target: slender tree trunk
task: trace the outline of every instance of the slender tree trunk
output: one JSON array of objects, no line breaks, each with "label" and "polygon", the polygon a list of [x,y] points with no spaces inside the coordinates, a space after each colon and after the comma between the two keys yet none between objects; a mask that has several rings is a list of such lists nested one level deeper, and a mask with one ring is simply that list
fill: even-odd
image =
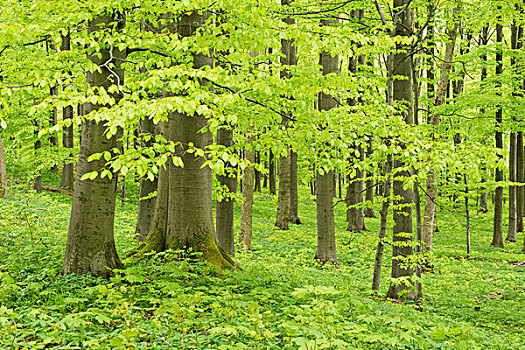
[{"label": "slender tree trunk", "polygon": [[[434,229],[436,212],[435,207],[435,202],[437,198],[437,186],[436,171],[432,168],[427,175],[426,192],[426,197],[423,224],[422,237],[425,251],[432,251],[432,241]],[[459,15],[459,4],[454,11],[453,16],[455,16],[453,27],[447,30],[448,41],[446,45],[444,58],[441,69],[441,73],[437,91],[433,103],[434,107],[438,107],[443,104],[447,88],[449,85],[449,77],[454,51],[458,27],[460,19],[456,17]],[[433,113],[430,118],[429,122],[435,129],[439,126],[440,118],[439,114]],[[437,130],[434,129],[433,139],[437,138],[436,134]]]},{"label": "slender tree trunk", "polygon": [[276,187],[275,168],[275,163],[274,156],[272,151],[270,151],[269,154],[269,192],[272,196],[276,194]]},{"label": "slender tree trunk", "polygon": [[469,257],[471,252],[471,248],[470,229],[471,229],[470,224],[470,217],[469,196],[468,198],[469,191],[467,179],[467,175],[465,174],[462,176],[464,177],[465,191],[465,203],[466,225],[466,241],[467,253],[467,257]]},{"label": "slender tree trunk", "polygon": [[[409,172],[402,169],[406,166],[397,156],[394,161],[393,194],[396,199],[393,214],[394,225],[393,230],[393,253],[391,277],[395,279],[412,277],[414,271],[409,260],[413,254],[412,237],[412,215],[413,193],[411,187],[404,189],[404,180],[410,176]],[[406,79],[395,79],[393,83],[393,99],[408,107],[403,113],[403,118],[407,124],[413,124],[412,101],[412,74],[411,61],[407,55],[408,49],[404,44],[398,43],[397,48],[402,51],[394,54],[393,67],[392,76],[402,76]],[[394,0],[394,11],[401,11],[399,18],[395,23],[395,35],[409,37],[413,22],[412,11],[406,8],[409,0]],[[413,286],[413,282],[400,282],[391,284],[386,296],[391,298],[416,299],[418,295]]]},{"label": "slender tree trunk", "polygon": [[[525,184],[525,165],[523,135],[522,131],[517,131],[516,152],[516,167],[517,177],[516,181],[521,184]],[[524,223],[523,216],[524,218],[525,195],[525,190],[523,185],[516,187],[517,194],[516,195],[517,200],[516,200],[517,232],[524,232]]]},{"label": "slender tree trunk", "polygon": [[[504,247],[503,238],[503,187],[501,183],[504,179],[503,174],[503,170],[499,168],[496,168],[495,175],[495,180],[498,185],[495,190],[494,219],[493,240],[492,238],[491,246],[498,247]],[[495,117],[496,119],[496,129],[495,136],[496,148],[503,150],[503,134],[501,130],[501,126],[503,119],[502,106],[498,106]],[[503,70],[503,56],[501,47],[498,46],[496,53],[496,76],[502,75]],[[496,42],[499,46],[503,41],[503,28],[501,23],[496,24]],[[501,96],[501,83],[496,83],[496,89],[498,90],[497,94]]]},{"label": "slender tree trunk", "polygon": [[281,156],[280,159],[278,171],[279,182],[277,214],[275,226],[276,227],[281,230],[289,230],[290,208],[290,157],[288,152],[287,156]]},{"label": "slender tree trunk", "polygon": [[9,198],[8,197],[8,190],[7,179],[6,162],[4,148],[1,135],[3,133],[0,129],[0,198],[5,199]]},{"label": "slender tree trunk", "polygon": [[[41,149],[42,145],[40,138],[38,136],[40,129],[40,120],[35,119],[34,122],[35,129],[34,133],[36,138],[34,145],[35,154],[35,158],[38,159],[39,150]],[[42,185],[41,171],[37,169],[37,174],[34,180],[33,184],[33,188],[39,193],[43,190]]]},{"label": "slender tree trunk", "polygon": [[[254,185],[254,191],[260,193],[261,191],[261,172],[255,169],[254,170],[254,174],[255,178]],[[258,150],[255,154],[255,163],[259,164],[261,163],[260,158],[260,153]]]},{"label": "slender tree trunk", "polygon": [[[225,175],[217,175],[217,180],[222,187],[227,189],[228,192],[226,197],[216,203],[216,228],[219,245],[230,255],[235,256],[234,228],[234,195],[237,189],[237,180],[235,174],[235,168],[228,162],[225,167]],[[233,143],[233,130],[227,126],[217,131],[217,144],[227,147],[231,147]]]},{"label": "slender tree trunk", "polygon": [[[364,216],[370,218],[376,218],[373,207],[374,201],[374,171],[370,171],[365,174],[367,179],[365,185],[366,186],[365,199],[366,207],[364,211]],[[367,152],[367,157],[371,157],[374,151],[373,148],[373,140],[371,135],[368,140]]]},{"label": "slender tree trunk", "polygon": [[[241,209],[240,231],[239,236],[239,243],[242,243],[246,250],[251,250],[252,228],[252,218],[253,196],[253,185],[254,171],[253,166],[249,165],[244,170],[242,180],[242,187],[243,201]],[[255,153],[251,147],[245,147],[245,159],[250,163],[254,163],[255,159]],[[246,140],[246,144],[250,146],[253,141],[253,137],[247,134]]]},{"label": "slender tree trunk", "polygon": [[393,155],[389,154],[386,162],[385,171],[384,189],[383,196],[383,200],[382,207],[380,213],[380,228],[378,236],[378,240],[375,257],[373,277],[372,290],[379,290],[380,278],[381,271],[382,265],[382,261],[384,250],[384,242],[386,235],[388,216],[389,207],[390,201],[391,179],[392,156]]},{"label": "slender tree trunk", "polygon": [[[80,180],[84,174],[94,171],[99,171],[104,165],[104,160],[90,162],[86,161],[91,154],[107,151],[112,151],[118,144],[115,136],[108,138],[106,134],[107,128],[103,123],[98,123],[93,120],[85,120],[83,124],[78,164],[76,185],[73,196],[73,202],[64,262],[62,269],[63,274],[73,273],[78,274],[90,273],[97,276],[108,276],[112,274],[110,269],[123,268],[115,248],[114,235],[114,221],[116,178],[116,173],[111,179],[98,177],[92,180]],[[110,86],[121,84],[124,78],[124,74],[120,64],[124,59],[124,52],[114,48],[110,54],[109,44],[101,42],[99,51],[87,56],[99,68],[86,74],[86,82],[93,87],[102,87],[108,92]],[[124,16],[116,12],[112,14],[95,16],[88,24],[88,35],[100,30],[121,30],[124,25]],[[98,109],[99,105],[88,104],[86,108],[90,111]],[[112,95],[116,102],[120,99],[121,95],[116,93]],[[112,64],[112,70],[108,69],[107,62]]]},{"label": "slender tree trunk", "polygon": [[[158,176],[152,180],[148,178],[144,178],[140,180],[139,197],[137,216],[137,221],[135,233],[138,240],[140,241],[144,241],[149,233],[154,217],[157,197],[148,197],[155,191],[157,191],[158,183]],[[154,139],[154,136],[158,134],[157,129],[151,118],[144,118],[139,121],[140,131],[142,140],[141,142],[143,147],[151,147]],[[144,141],[143,134],[149,134],[152,138],[148,141]]]},{"label": "slender tree trunk", "polygon": [[[509,213],[508,230],[506,240],[510,242],[516,242],[517,225],[516,206],[516,186],[511,185],[509,188]],[[516,182],[516,169],[517,137],[517,133],[513,132],[510,135],[509,145],[510,149],[509,156],[509,182]]]},{"label": "slender tree trunk", "polygon": [[[63,165],[60,188],[73,189],[74,187],[74,164],[69,161]],[[73,124],[72,122],[67,126],[63,126],[63,147],[67,149],[72,149],[74,146],[74,133]],[[68,51],[71,49],[70,44],[70,33],[61,37],[61,51]],[[63,108],[63,121],[70,120],[72,121],[73,117],[73,106],[68,106]],[[69,156],[70,157],[74,156],[70,151]]]},{"label": "slender tree trunk", "polygon": [[290,222],[297,225],[302,224],[298,215],[298,208],[299,200],[298,196],[297,171],[298,170],[297,165],[297,153],[292,150],[290,152]]}]

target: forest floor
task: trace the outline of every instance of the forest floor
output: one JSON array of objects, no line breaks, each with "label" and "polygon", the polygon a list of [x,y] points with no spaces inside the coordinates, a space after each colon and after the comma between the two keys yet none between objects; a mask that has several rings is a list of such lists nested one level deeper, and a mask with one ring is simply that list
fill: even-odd
[{"label": "forest floor", "polygon": [[[36,194],[25,185],[14,185],[9,200],[0,204],[0,349],[7,349],[271,349],[525,349],[525,262],[525,256],[520,252],[524,235],[519,235],[520,243],[507,244],[505,249],[491,248],[492,213],[474,215],[472,219],[472,259],[465,259],[465,221],[463,213],[438,212],[439,231],[434,239],[433,269],[423,275],[423,299],[418,305],[383,299],[389,284],[391,249],[386,249],[379,297],[374,296],[370,290],[379,219],[366,219],[368,231],[356,234],[345,231],[344,204],[336,205],[336,228],[339,268],[318,265],[313,259],[316,247],[315,201],[306,188],[301,188],[299,211],[303,225],[294,226],[288,231],[274,230],[276,197],[265,194],[255,194],[253,248],[249,253],[238,248],[235,259],[243,271],[220,271],[190,259],[165,263],[168,254],[157,255],[136,263],[126,262],[126,272],[116,271],[116,277],[106,280],[85,276],[60,276],[60,271],[66,241],[71,197],[51,192]],[[117,204],[116,225],[117,250],[122,258],[135,247],[136,192],[129,200]]]}]

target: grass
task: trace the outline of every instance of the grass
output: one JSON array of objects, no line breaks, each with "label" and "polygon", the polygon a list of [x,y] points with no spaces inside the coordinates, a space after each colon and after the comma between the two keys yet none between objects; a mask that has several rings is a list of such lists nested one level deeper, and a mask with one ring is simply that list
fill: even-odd
[{"label": "grass", "polygon": [[[423,301],[418,305],[383,299],[389,282],[391,249],[386,249],[379,297],[372,295],[370,289],[379,219],[367,219],[368,231],[358,234],[346,232],[343,203],[336,206],[336,230],[340,268],[319,265],[313,260],[316,244],[315,202],[305,188],[301,188],[300,218],[304,224],[285,231],[274,231],[276,198],[265,194],[255,195],[253,249],[250,253],[238,248],[235,259],[244,270],[217,272],[214,268],[191,260],[166,263],[164,253],[127,268],[108,281],[86,276],[59,275],[66,240],[71,198],[53,193],[36,194],[25,186],[14,186],[9,202],[0,205],[0,348],[17,349],[283,349],[525,349],[525,333],[522,328],[525,317],[525,267],[513,267],[509,262],[522,260],[521,243],[507,244],[505,249],[490,248],[492,225],[491,214],[474,215],[472,225],[472,259],[465,259],[465,229],[463,216],[445,211],[437,214],[441,230],[435,235],[432,272],[423,275]],[[130,198],[117,206],[115,235],[119,253],[122,258],[135,246],[133,237],[136,212],[136,188],[130,185]]]}]

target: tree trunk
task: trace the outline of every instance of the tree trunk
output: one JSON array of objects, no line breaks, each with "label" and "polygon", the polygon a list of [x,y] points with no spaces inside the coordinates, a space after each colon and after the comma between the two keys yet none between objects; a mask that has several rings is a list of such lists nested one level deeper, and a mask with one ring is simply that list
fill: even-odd
[{"label": "tree trunk", "polygon": [[290,178],[291,180],[290,171],[290,157],[288,151],[287,157],[281,155],[278,170],[279,185],[278,194],[278,201],[277,214],[275,226],[276,227],[281,230],[289,230],[290,208]]},{"label": "tree trunk", "polygon": [[[432,251],[432,243],[435,221],[435,202],[437,198],[437,188],[436,173],[434,169],[430,169],[427,175],[426,192],[426,197],[423,224],[422,232],[423,250],[428,251]],[[453,26],[447,30],[448,41],[445,50],[445,54],[442,65],[440,79],[434,101],[433,106],[438,107],[443,104],[449,81],[450,68],[451,68],[459,22],[458,13],[459,15],[459,4],[454,10],[454,14],[455,18]],[[432,113],[429,122],[434,127],[433,140],[437,139],[436,132],[440,122],[440,116],[436,113]]]},{"label": "tree trunk", "polygon": [[[158,177],[156,177],[152,180],[143,177],[140,181],[139,198],[137,216],[137,221],[135,233],[138,240],[140,241],[144,241],[149,233],[154,217],[157,197],[149,197],[153,192],[157,191],[158,183]],[[154,136],[158,133],[152,119],[148,118],[144,118],[139,121],[142,147],[151,147],[154,140]],[[143,134],[148,134],[152,137],[148,142],[144,141]]]},{"label": "tree trunk", "polygon": [[[63,165],[60,187],[66,189],[74,189],[74,164],[69,161]],[[63,147],[71,150],[74,146],[74,134],[73,123],[71,122],[69,126],[64,126],[62,135],[63,139]],[[70,44],[70,35],[69,33],[66,35],[61,37],[61,51],[68,51],[71,49]],[[63,108],[63,121],[70,120],[72,121],[73,117],[73,106],[68,106]],[[73,156],[70,151],[69,158]]]},{"label": "tree trunk", "polygon": [[385,167],[385,176],[384,185],[383,200],[382,207],[380,213],[380,228],[378,236],[378,240],[375,257],[373,277],[372,290],[379,290],[380,278],[384,248],[384,241],[386,234],[389,207],[390,201],[391,179],[392,156],[390,153],[387,157],[387,163]]},{"label": "tree trunk", "polygon": [[[216,228],[219,245],[231,256],[235,256],[234,227],[234,195],[237,189],[237,180],[235,174],[235,169],[229,162],[225,166],[225,175],[216,175],[218,183],[224,188],[227,188],[228,192],[224,198],[216,203]],[[225,126],[217,131],[217,144],[225,146],[227,148],[231,147],[233,143],[233,131],[229,126]]]},{"label": "tree trunk", "polygon": [[[365,203],[366,203],[364,211],[364,216],[370,218],[376,218],[373,207],[374,199],[374,171],[370,171],[365,174],[367,179],[365,183],[366,188],[365,197]],[[371,157],[374,151],[373,148],[373,140],[371,135],[368,140],[367,153],[367,157]]]},{"label": "tree trunk", "polygon": [[[291,203],[291,166],[290,149],[288,148],[284,157],[281,154],[278,171],[279,184],[278,191],[278,201],[277,216],[275,226],[281,230],[288,230],[291,217],[290,205]],[[281,54],[282,52],[281,62],[282,68],[280,72],[280,78],[284,80],[289,79],[291,76],[289,66],[296,65],[296,48],[293,40],[283,38],[281,41]],[[285,24],[290,26],[295,24],[295,19],[292,17],[287,17],[283,20]],[[293,0],[281,0],[281,5],[284,6],[289,7]],[[283,119],[282,122],[286,128],[289,124],[289,120]],[[291,116],[291,112],[286,113]]]},{"label": "tree trunk", "polygon": [[[525,159],[523,156],[523,131],[518,131],[516,139],[516,181],[521,184],[525,184],[525,167],[524,165]],[[525,189],[521,186],[516,186],[516,216],[518,220],[516,224],[516,232],[523,232],[523,215],[524,211],[523,208],[525,205]]]},{"label": "tree trunk", "polygon": [[275,163],[274,156],[272,151],[270,151],[269,154],[269,192],[272,196],[276,194],[276,187],[275,168]]},{"label": "tree trunk", "polygon": [[297,171],[297,153],[292,150],[290,152],[290,222],[297,225],[302,224],[298,215],[298,205],[299,201],[298,196]]},{"label": "tree trunk", "polygon": [[[509,189],[509,213],[508,230],[506,240],[510,242],[516,242],[517,225],[516,206],[516,186],[510,184]],[[517,137],[517,133],[513,132],[510,135],[509,145],[510,149],[509,156],[509,182],[516,182],[516,169]]]},{"label": "tree trunk", "polygon": [[[254,170],[255,181],[254,186],[254,192],[261,192],[261,172],[255,169]],[[260,164],[261,163],[260,156],[260,152],[258,151],[256,152],[255,153],[255,162],[256,164]]]},{"label": "tree trunk", "polygon": [[[40,120],[35,119],[34,122],[35,130],[34,132],[36,140],[34,144],[35,156],[36,159],[40,158],[39,157],[39,150],[41,149],[42,145],[40,138],[38,136],[40,129]],[[37,169],[37,174],[34,180],[33,185],[33,187],[39,194],[42,190],[42,184],[41,171],[37,168],[39,168],[38,164],[36,164]]]},{"label": "tree trunk", "polygon": [[[503,237],[503,187],[501,183],[504,179],[503,174],[503,170],[499,168],[496,168],[495,175],[495,180],[498,185],[495,190],[494,207],[494,219],[493,238],[491,244],[491,246],[504,248]],[[495,117],[496,119],[496,127],[495,138],[496,148],[503,150],[503,134],[501,130],[501,125],[503,120],[502,107],[501,105],[497,108]],[[502,75],[503,70],[503,56],[501,48],[499,46],[496,52],[496,76]],[[496,26],[496,41],[498,44],[503,42],[503,29],[502,24],[498,23]],[[496,83],[497,95],[501,95],[501,83]],[[501,159],[501,154],[497,156]]]},{"label": "tree trunk", "polygon": [[2,131],[0,129],[0,198],[5,199],[9,198],[8,197],[8,192],[7,177],[6,164],[4,148],[1,135]]},{"label": "tree trunk", "polygon": [[245,149],[245,158],[250,164],[244,170],[242,180],[242,184],[243,203],[241,209],[240,231],[239,236],[239,243],[243,243],[244,249],[251,250],[252,228],[252,218],[253,196],[253,186],[254,170],[252,164],[255,160],[255,154],[251,146],[253,139],[251,135],[247,135],[246,140],[247,147]]},{"label": "tree trunk", "polygon": [[[412,235],[412,213],[413,195],[411,187],[403,188],[404,180],[410,176],[409,172],[403,169],[406,165],[397,158],[394,162],[393,193],[395,199],[393,211],[394,226],[393,231],[393,253],[391,277],[394,279],[405,278],[409,279],[391,284],[386,296],[397,299],[416,299],[418,295],[410,279],[414,272],[409,259],[413,256]],[[406,124],[412,124],[413,120],[412,105],[412,70],[410,60],[407,53],[409,48],[403,44],[399,43],[396,48],[403,51],[394,54],[393,65],[393,71],[389,72],[392,76],[402,76],[406,79],[394,79],[393,84],[393,99],[408,107],[402,114]],[[394,0],[394,11],[401,11],[399,19],[395,22],[395,35],[409,37],[413,22],[411,10],[405,8],[410,0]]]},{"label": "tree trunk", "polygon": [[[333,207],[334,175],[334,171],[317,171],[316,176],[315,184],[317,207],[317,249],[315,258],[321,262],[330,262],[336,265],[338,264],[337,260],[335,234],[334,211]],[[322,51],[320,55],[320,64],[322,68],[322,74],[326,75],[338,72],[339,64],[338,55],[332,56],[328,51]],[[318,107],[319,111],[328,111],[336,106],[336,100],[331,96],[321,92],[318,97]],[[336,21],[332,20],[322,20],[321,25],[326,26],[330,25]]]},{"label": "tree trunk", "polygon": [[[99,123],[88,119],[83,124],[77,172],[77,179],[74,194],[64,262],[62,269],[63,274],[71,273],[80,274],[90,273],[97,276],[110,276],[113,268],[123,268],[115,248],[114,235],[114,217],[117,173],[113,175],[112,179],[97,177],[92,180],[80,180],[84,174],[94,171],[99,171],[104,165],[104,159],[88,162],[88,157],[93,154],[113,150],[117,145],[116,135],[108,138],[106,134],[107,128],[103,122]],[[92,53],[87,57],[99,68],[95,71],[86,73],[86,82],[93,87],[103,87],[107,92],[110,86],[123,83],[124,73],[120,66],[125,57],[124,52],[113,48],[111,54],[107,43],[99,43],[102,48],[97,52]],[[88,23],[88,35],[100,30],[121,30],[124,25],[124,15],[117,13],[107,15],[99,15]],[[102,107],[91,103],[86,106],[88,113]],[[121,96],[115,93],[113,97],[117,103]],[[111,62],[112,70],[108,69],[107,62]]]}]

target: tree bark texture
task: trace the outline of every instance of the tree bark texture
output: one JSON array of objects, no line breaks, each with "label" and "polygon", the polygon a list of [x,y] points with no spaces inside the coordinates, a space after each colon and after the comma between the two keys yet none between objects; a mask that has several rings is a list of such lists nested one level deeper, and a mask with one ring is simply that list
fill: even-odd
[{"label": "tree bark texture", "polygon": [[[251,249],[252,229],[252,219],[253,197],[253,185],[254,171],[253,166],[249,165],[243,170],[242,185],[243,203],[241,209],[240,231],[239,236],[239,243],[242,243],[245,249],[249,250]],[[253,139],[251,135],[247,135],[246,140],[247,147],[244,150],[245,158],[249,163],[253,163],[255,159],[255,153],[253,150],[252,145]]]},{"label": "tree bark texture", "polygon": [[[525,184],[525,165],[523,137],[523,132],[519,131],[517,134],[516,149],[516,181],[521,184]],[[525,190],[523,185],[516,187],[516,207],[517,225],[517,232],[524,232],[524,221],[523,221],[525,201]]]},{"label": "tree bark texture", "polygon": [[[34,122],[35,130],[34,132],[36,139],[35,143],[34,141],[35,158],[38,159],[39,150],[40,150],[42,146],[42,142],[38,136],[40,129],[40,120],[35,119]],[[37,170],[37,173],[33,183],[33,187],[38,193],[42,191],[43,190],[42,186],[42,182],[41,171]],[[37,167],[38,170],[38,165],[39,164],[35,164]]]},{"label": "tree bark texture", "polygon": [[354,166],[355,176],[348,176],[347,190],[345,199],[347,207],[346,213],[347,221],[347,231],[360,232],[366,229],[364,217],[364,210],[363,206],[364,202],[364,191],[363,170],[357,166],[357,161],[364,161],[363,153],[361,147],[356,147],[356,150],[360,152],[360,157],[356,159],[356,163]]},{"label": "tree bark texture", "polygon": [[[158,184],[158,176],[152,180],[143,177],[140,181],[139,198],[137,216],[137,221],[135,233],[138,240],[140,241],[144,241],[149,233],[154,218],[157,196],[148,198],[148,196],[157,190]],[[140,134],[142,139],[142,147],[151,147],[154,140],[154,136],[158,134],[158,127],[154,124],[152,119],[148,118],[144,118],[139,121]],[[153,137],[147,142],[143,139],[143,135],[148,134]]]},{"label": "tree bark texture", "polygon": [[300,219],[298,215],[298,206],[299,202],[298,193],[298,184],[297,173],[298,167],[297,160],[298,162],[297,153],[292,150],[290,152],[290,222],[293,224],[302,224]]},{"label": "tree bark texture", "polygon": [[[426,198],[422,231],[423,251],[432,251],[432,243],[435,221],[435,202],[437,198],[437,184],[436,173],[434,169],[430,169],[427,175],[426,190]],[[438,88],[435,96],[433,106],[436,107],[443,105],[449,83],[449,79],[458,28],[460,19],[457,17],[459,13],[459,7],[456,7],[453,12],[453,16],[455,16],[453,27],[447,30],[448,41],[445,50],[445,55],[443,60]],[[432,113],[429,122],[435,129],[439,126],[440,118],[439,114]],[[437,130],[434,130],[433,139],[437,138],[436,134]]]},{"label": "tree bark texture", "polygon": [[[374,201],[374,172],[369,170],[366,174],[366,180],[365,184],[366,188],[365,197],[365,206],[364,213],[365,217],[372,218],[376,217],[373,207]],[[373,148],[373,141],[371,136],[368,140],[367,153],[366,151],[368,157],[371,157],[374,151]]]},{"label": "tree bark texture", "polygon": [[[74,164],[71,162],[66,162],[63,166],[60,187],[66,189],[74,189]],[[71,150],[74,146],[74,135],[73,122],[68,126],[64,126],[62,135],[63,141],[63,147]],[[70,40],[70,34],[61,36],[61,51],[68,51],[71,49]],[[70,119],[71,121],[73,118],[73,106],[68,106],[63,108],[63,121]],[[72,153],[69,153],[69,157],[72,157]]]},{"label": "tree bark texture", "polygon": [[[490,246],[499,247],[504,247],[503,238],[503,186],[499,185],[495,188],[494,209],[494,217],[493,238]],[[495,138],[496,148],[503,150],[503,134],[500,128],[503,120],[502,106],[498,106],[495,117],[496,121],[496,127]],[[496,76],[501,75],[503,71],[503,55],[500,47],[496,52]],[[503,39],[503,29],[502,24],[498,23],[496,26],[496,43],[502,43]],[[495,175],[495,179],[496,183],[501,183],[504,179],[503,170],[499,168],[496,168]],[[501,89],[501,83],[497,83],[496,87],[497,91]],[[496,93],[501,96],[501,91]]]},{"label": "tree bark texture", "polygon": [[270,151],[269,154],[269,168],[268,166],[269,172],[269,176],[268,174],[269,180],[269,192],[272,196],[276,194],[276,188],[275,167],[275,161],[274,156],[272,151]]},{"label": "tree bark texture", "polygon": [[[417,293],[410,278],[414,272],[410,259],[413,255],[412,236],[412,214],[413,194],[411,188],[403,189],[404,180],[410,176],[409,172],[403,169],[406,165],[396,158],[394,162],[393,189],[394,200],[393,215],[394,224],[393,231],[393,253],[391,277],[397,281],[391,284],[387,293],[387,297],[398,299],[417,299]],[[394,79],[393,84],[393,100],[406,106],[406,110],[402,112],[406,124],[412,124],[413,120],[412,105],[412,72],[411,63],[407,53],[409,48],[402,44],[397,44],[397,48],[404,51],[395,54],[393,61],[393,71],[388,73],[394,76],[400,76],[406,79]],[[399,18],[395,24],[395,34],[407,37],[411,35],[410,31],[413,26],[412,12],[405,8],[409,0],[394,0],[394,11],[402,11]]]},{"label": "tree bark texture", "polygon": [[379,290],[381,269],[382,267],[382,261],[384,250],[384,242],[386,235],[388,216],[389,206],[390,202],[391,180],[392,154],[387,155],[387,163],[385,167],[385,176],[384,185],[383,200],[382,207],[380,213],[380,228],[378,236],[378,240],[375,257],[373,277],[372,290]]},{"label": "tree bark texture", "polygon": [[[107,151],[112,151],[117,145],[117,140],[115,136],[107,138],[106,133],[107,128],[103,122],[98,123],[93,120],[86,119],[83,123],[76,182],[73,199],[64,263],[62,269],[63,274],[71,273],[80,274],[90,273],[97,276],[109,276],[112,272],[107,269],[123,268],[115,248],[114,235],[114,217],[117,173],[111,179],[98,177],[93,180],[81,180],[83,175],[92,171],[99,171],[104,165],[104,160],[90,162],[86,161],[91,154]],[[95,71],[86,73],[86,81],[92,87],[104,87],[107,92],[109,87],[123,82],[124,76],[121,64],[125,57],[124,53],[114,47],[111,53],[107,43],[100,43],[101,50],[87,56],[99,68]],[[96,16],[88,24],[88,35],[100,30],[122,30],[125,20],[123,14],[116,13]],[[101,107],[100,105],[87,104],[87,113]],[[109,70],[105,62],[111,62],[113,68]],[[121,96],[114,93],[113,97],[117,102]]]},{"label": "tree bark texture", "polygon": [[[517,225],[516,206],[516,193],[517,191],[516,186],[510,185],[509,188],[509,209],[508,228],[506,240],[510,242],[516,242]],[[516,182],[517,175],[516,170],[517,137],[517,133],[513,132],[510,133],[509,148],[510,148],[509,155],[509,182]]]},{"label": "tree bark texture", "polygon": [[278,173],[279,182],[278,195],[278,201],[277,214],[275,226],[277,228],[280,230],[289,230],[290,208],[290,154],[288,151],[286,156],[280,156],[279,162]]},{"label": "tree bark texture", "polygon": [[[337,265],[334,214],[333,204],[334,190],[334,171],[317,171],[316,175],[315,186],[317,206],[317,249],[315,258],[321,262],[330,262]],[[329,52],[323,51],[320,55],[320,63],[323,75],[337,73],[339,69],[339,60],[337,55],[333,56]],[[321,92],[318,97],[318,107],[320,111],[327,111],[335,107],[336,103],[335,99],[331,96]],[[323,26],[330,25],[334,21],[326,20],[321,21]]]},{"label": "tree bark texture", "polygon": [[[219,244],[229,255],[234,256],[235,254],[234,229],[234,199],[232,196],[236,193],[237,187],[237,180],[235,174],[235,168],[228,162],[225,167],[225,174],[216,176],[218,182],[222,187],[227,189],[228,193],[226,197],[216,203],[216,226],[217,236]],[[233,130],[228,127],[217,130],[217,144],[225,146],[227,148],[232,146],[233,142]]]}]

